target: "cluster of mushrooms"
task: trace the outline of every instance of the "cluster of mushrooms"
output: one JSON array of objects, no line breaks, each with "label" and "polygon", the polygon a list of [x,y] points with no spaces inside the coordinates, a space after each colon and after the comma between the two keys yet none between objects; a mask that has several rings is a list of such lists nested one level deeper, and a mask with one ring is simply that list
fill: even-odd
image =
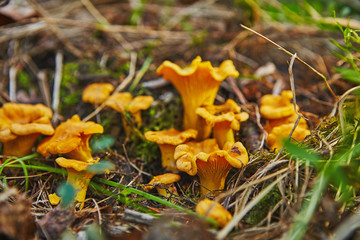
[{"label": "cluster of mushrooms", "polygon": [[[248,163],[248,155],[247,151],[241,142],[235,142],[234,131],[239,131],[241,122],[246,121],[249,117],[248,113],[242,112],[240,106],[234,101],[228,98],[223,105],[214,105],[215,98],[222,81],[228,77],[238,77],[239,74],[230,60],[226,60],[218,67],[213,67],[209,61],[203,61],[197,56],[188,67],[183,68],[169,61],[164,61],[157,70],[158,74],[173,84],[180,94],[184,109],[182,130],[178,130],[173,128],[160,131],[149,131],[144,133],[145,139],[157,143],[161,151],[161,161],[164,168],[171,172],[154,177],[144,189],[149,190],[156,186],[158,193],[171,201],[171,197],[178,194],[174,183],[180,180],[180,175],[176,174],[180,170],[192,176],[198,175],[200,182],[200,195],[203,199],[196,205],[196,211],[217,221],[220,226],[224,226],[231,218],[231,214],[219,204],[207,198],[214,196],[224,189],[226,178],[231,168],[241,168]],[[35,143],[40,135],[48,135],[37,147],[37,152],[44,156],[57,155],[56,163],[67,170],[68,174],[67,180],[77,191],[75,199],[83,207],[88,185],[95,173],[88,171],[89,166],[96,164],[100,159],[93,158],[89,144],[89,140],[92,135],[98,133],[103,133],[104,129],[101,125],[91,121],[83,122],[78,115],[74,115],[54,129],[51,124],[52,110],[41,104],[34,105],[15,103],[5,103],[0,109],[0,140],[3,144],[3,155],[19,157],[30,154]],[[125,131],[128,137],[131,133],[132,127],[125,118],[125,114],[131,114],[134,126],[142,124],[141,111],[149,108],[154,100],[152,96],[139,96],[133,97],[129,92],[115,92],[112,83],[92,83],[85,88],[82,95],[82,100],[97,106],[102,104],[117,111],[121,114]],[[270,148],[279,149],[282,143],[281,138],[288,136],[292,129],[297,118],[294,106],[291,102],[292,96],[291,91],[283,91],[280,96],[266,95],[261,99],[260,114],[268,120],[265,127],[269,133],[267,141]],[[301,141],[310,134],[305,120],[301,119],[292,136],[297,140]],[[48,196],[52,204],[58,204],[61,199],[55,193]]]}]

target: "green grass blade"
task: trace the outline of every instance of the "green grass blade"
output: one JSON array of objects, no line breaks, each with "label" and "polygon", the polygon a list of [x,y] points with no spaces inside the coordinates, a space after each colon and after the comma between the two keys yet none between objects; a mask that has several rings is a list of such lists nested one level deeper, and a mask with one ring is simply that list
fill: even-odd
[{"label": "green grass blade", "polygon": [[168,201],[164,199],[154,196],[153,195],[134,188],[128,187],[124,185],[111,181],[104,179],[99,178],[95,178],[96,181],[103,183],[110,186],[122,189],[134,194],[144,197],[149,200],[152,200],[161,204],[179,211],[183,212],[201,219],[205,219],[208,222],[216,226],[217,226],[217,223],[213,220],[200,215],[193,211],[189,209],[184,208]]}]

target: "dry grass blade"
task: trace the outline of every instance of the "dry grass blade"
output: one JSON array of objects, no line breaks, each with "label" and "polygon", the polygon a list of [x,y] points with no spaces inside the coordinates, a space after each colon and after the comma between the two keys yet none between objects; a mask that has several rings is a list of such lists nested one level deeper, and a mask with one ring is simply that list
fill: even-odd
[{"label": "dry grass blade", "polygon": [[[298,57],[296,55],[295,58],[308,67],[314,72],[322,78],[323,78],[327,87],[329,91],[332,95],[335,100],[337,100],[337,96],[336,95],[331,88],[328,82],[326,77],[321,73],[307,63]],[[290,52],[278,44],[266,37],[252,29],[245,26],[241,24],[241,28],[242,27],[247,30],[252,32],[257,35],[268,41],[279,48],[279,49],[283,51],[289,55],[294,56],[294,54]]]},{"label": "dry grass blade", "polygon": [[279,183],[282,179],[288,175],[288,173],[281,175],[278,179],[273,182],[264,189],[253,199],[247,204],[243,210],[234,215],[233,219],[221,230],[219,231],[217,235],[217,239],[224,239],[236,225],[256,204],[260,202],[260,200],[264,198],[272,189],[275,185]]}]

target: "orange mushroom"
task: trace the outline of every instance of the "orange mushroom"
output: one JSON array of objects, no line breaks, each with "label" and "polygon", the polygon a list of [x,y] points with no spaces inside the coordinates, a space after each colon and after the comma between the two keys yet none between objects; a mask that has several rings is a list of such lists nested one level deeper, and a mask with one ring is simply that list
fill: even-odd
[{"label": "orange mushroom", "polygon": [[[288,90],[284,91],[282,91],[281,96],[268,94],[263,96],[260,101],[260,112],[261,116],[267,119],[279,119],[285,117],[287,117],[295,113],[293,103],[291,103],[291,101],[293,97],[292,91]],[[299,109],[298,105],[297,107],[296,105],[297,110]]]},{"label": "orange mushroom", "polygon": [[97,105],[102,103],[109,98],[110,94],[114,89],[113,85],[109,83],[94,83],[89,85],[83,90],[82,94],[82,98],[83,102],[89,102],[89,103]]},{"label": "orange mushroom", "polygon": [[232,217],[231,213],[224,208],[218,203],[212,200],[208,199],[205,199],[198,202],[195,209],[196,213],[201,214],[199,215],[205,216],[217,222],[217,223],[220,227],[224,227],[227,223],[231,221]]},{"label": "orange mushroom", "polygon": [[86,122],[81,121],[79,115],[74,115],[72,118],[60,124],[55,130],[54,135],[43,140],[38,146],[37,151],[44,156],[47,156],[51,154],[65,154],[69,157],[80,161],[89,162],[89,163],[93,162],[93,158],[91,154],[91,150],[89,144],[89,140],[92,135],[96,133],[103,133],[103,127],[99,124],[90,121]]},{"label": "orange mushroom", "polygon": [[227,143],[224,145],[223,150],[220,150],[215,139],[207,139],[201,142],[190,142],[177,146],[175,150],[174,157],[176,161],[176,165],[179,170],[187,173],[192,176],[197,175],[199,176],[201,187],[201,197],[212,191],[220,190],[224,189],[226,177],[232,167],[239,168],[243,167],[248,161],[248,155],[245,148],[241,142]]},{"label": "orange mushroom", "polygon": [[53,115],[51,109],[41,104],[31,105],[32,104],[9,103],[5,103],[0,110],[0,142],[3,142],[4,149],[3,152],[4,155],[20,157],[30,154],[33,146],[40,134],[51,135],[55,132],[50,121]]},{"label": "orange mushroom", "polygon": [[[149,108],[154,100],[155,99],[151,96],[136,96],[134,99],[130,92],[123,92],[121,93],[117,93],[112,95],[106,102],[106,106],[110,107],[119,112],[123,115],[127,112],[131,113],[131,114],[134,118],[135,122],[139,125],[142,125],[141,110],[145,110]],[[131,128],[127,123],[124,117],[124,115],[122,119],[127,136],[129,136],[131,131]]]},{"label": "orange mushroom", "polygon": [[[267,138],[267,143],[270,148],[278,150],[282,148],[283,144],[282,139],[287,138],[290,134],[299,116],[295,112],[293,103],[291,103],[293,96],[292,91],[288,90],[286,91],[282,91],[281,96],[271,95],[267,95],[263,96],[260,102],[260,112],[262,116],[269,120],[266,122],[265,129],[269,134]],[[298,141],[303,141],[308,134],[309,136],[310,132],[305,119],[301,118],[298,123],[291,137]],[[296,109],[298,112],[299,108],[296,104]]]},{"label": "orange mushroom", "polygon": [[[285,124],[278,126],[274,127],[269,134],[267,138],[267,142],[270,148],[279,150],[282,148],[283,144],[282,140],[285,138],[288,138],[295,124],[291,123],[289,124]],[[306,128],[302,127],[298,125],[295,129],[291,136],[291,138],[292,138],[298,141],[303,141],[307,135],[310,135],[310,131]]]},{"label": "orange mushroom", "polygon": [[221,63],[220,67],[213,67],[209,61],[202,62],[202,58],[198,56],[192,62],[190,66],[182,69],[178,65],[168,61],[164,61],[157,70],[158,74],[163,76],[164,79],[170,81],[180,93],[184,108],[183,129],[195,129],[198,131],[198,135],[197,139],[200,140],[206,139],[210,134],[212,128],[202,126],[199,122],[199,118],[196,114],[196,109],[203,105],[212,105],[214,101],[220,85],[225,78],[229,76],[237,77],[239,74],[235,68],[231,60],[227,60]]},{"label": "orange mushroom", "polygon": [[169,198],[174,195],[178,195],[178,193],[174,185],[174,183],[180,180],[180,175],[171,173],[165,173],[165,174],[154,176],[152,180],[148,183],[148,184],[152,186],[147,186],[143,189],[147,190],[151,190],[154,186],[157,190],[159,195]]},{"label": "orange mushroom", "polygon": [[247,112],[241,112],[241,108],[236,102],[229,98],[224,104],[220,105],[210,105],[202,107],[196,109],[196,113],[204,119],[205,119],[206,123],[212,127],[213,127],[213,136],[217,141],[220,148],[222,148],[226,142],[230,142],[235,143],[235,140],[233,130],[239,131],[240,127],[240,122],[246,121],[249,116]]},{"label": "orange mushroom", "polygon": [[[273,119],[267,120],[267,121],[265,125],[265,130],[269,133],[271,132],[273,128],[281,125],[293,123],[294,125],[298,118],[298,115],[295,113],[291,115],[287,117],[285,117],[278,119]],[[303,118],[301,118],[298,123],[298,127],[299,126],[306,129],[308,128],[306,120]]]},{"label": "orange mushroom", "polygon": [[197,134],[197,131],[193,129],[189,129],[184,131],[179,131],[173,128],[168,130],[158,131],[149,131],[144,134],[145,138],[150,141],[157,143],[159,147],[161,152],[161,156],[162,166],[168,169],[173,171],[177,171],[177,170],[174,158],[174,153],[176,146],[184,143],[192,138],[196,138]]}]

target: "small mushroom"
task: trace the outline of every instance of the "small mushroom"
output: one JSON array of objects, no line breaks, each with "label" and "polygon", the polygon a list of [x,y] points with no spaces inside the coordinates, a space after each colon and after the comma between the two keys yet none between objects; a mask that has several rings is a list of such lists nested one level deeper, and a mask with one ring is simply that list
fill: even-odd
[{"label": "small mushroom", "polygon": [[[290,134],[295,124],[291,123],[289,124],[285,124],[278,126],[274,127],[269,134],[267,138],[267,142],[270,148],[279,150],[282,148],[283,144],[282,139],[287,138]],[[297,126],[291,136],[291,138],[292,138],[298,141],[303,141],[307,135],[310,135],[310,131],[306,128],[300,127],[302,126]]]},{"label": "small mushroom", "polygon": [[192,138],[196,138],[197,134],[197,131],[193,129],[189,129],[184,131],[179,131],[173,128],[172,128],[168,130],[158,131],[149,131],[144,134],[145,138],[149,141],[157,143],[160,149],[161,153],[161,159],[163,167],[173,171],[177,171],[174,156],[175,147],[186,142]]},{"label": "small mushroom", "polygon": [[[130,92],[123,92],[121,93],[117,93],[112,95],[106,102],[106,106],[107,106],[119,112],[123,115],[127,112],[131,113],[131,114],[134,118],[135,122],[139,125],[142,125],[141,110],[145,110],[149,108],[154,100],[155,99],[151,96],[136,96],[134,99]],[[130,137],[131,128],[127,123],[124,117],[124,115],[122,119],[124,125],[125,131],[128,137],[129,135]]]},{"label": "small mushroom", "polygon": [[53,194],[49,194],[48,196],[50,204],[53,205],[58,205],[60,203],[61,199],[62,198],[56,195],[58,194],[54,193]]},{"label": "small mushroom", "polygon": [[113,85],[109,83],[94,83],[89,85],[83,90],[82,94],[82,98],[83,102],[87,102],[96,105],[98,105],[102,103],[109,98],[110,94],[114,89]]},{"label": "small mushroom", "polygon": [[239,131],[240,127],[240,122],[246,121],[249,117],[248,113],[242,112],[240,106],[236,102],[229,98],[224,104],[220,105],[212,105],[201,107],[196,109],[196,113],[204,119],[205,119],[206,123],[212,127],[213,127],[213,136],[217,141],[220,148],[222,148],[226,142],[230,142],[235,143],[235,140],[233,130]]},{"label": "small mushroom", "polygon": [[196,113],[197,108],[203,105],[212,105],[214,101],[220,85],[225,78],[229,76],[237,77],[239,74],[235,68],[231,60],[227,60],[221,63],[220,67],[213,67],[209,61],[202,62],[201,57],[197,56],[192,62],[189,67],[182,68],[175,64],[169,61],[164,61],[157,70],[158,74],[163,76],[164,79],[170,81],[180,93],[184,109],[183,128],[186,129],[196,129],[198,132],[197,140],[205,140],[210,134],[212,128],[202,126],[199,122],[199,117]]},{"label": "small mushroom", "polygon": [[199,215],[205,216],[217,222],[217,223],[220,227],[224,227],[227,223],[231,221],[232,217],[231,213],[224,208],[218,203],[212,200],[208,199],[205,199],[198,202],[195,209],[196,213],[201,214]]},{"label": "small mushroom", "polygon": [[31,105],[32,104],[9,103],[5,103],[0,110],[0,142],[2,142],[4,147],[3,153],[4,155],[20,157],[30,154],[33,146],[40,135],[40,134],[51,135],[55,132],[50,121],[53,115],[51,109],[41,104]]},{"label": "small mushroom", "polygon": [[[291,103],[291,101],[293,97],[292,91],[288,90],[284,91],[282,91],[280,96],[268,94],[263,96],[260,101],[260,112],[261,116],[267,119],[278,119],[282,118],[287,117],[295,113],[293,103]],[[297,110],[299,109],[298,105],[297,107],[296,105]]]},{"label": "small mushroom", "polygon": [[[263,96],[260,102],[261,103],[260,110],[261,115],[265,118],[268,119],[265,126],[265,130],[269,133],[267,140],[268,146],[273,149],[281,149],[283,145],[282,139],[287,138],[290,134],[298,117],[294,109],[294,105],[290,102],[293,97],[292,91],[288,90],[286,91],[282,91],[281,96],[269,95]],[[298,123],[291,137],[298,141],[303,141],[308,134],[309,136],[310,132],[305,119],[301,118]],[[300,109],[296,106],[297,111]]]},{"label": "small mushroom", "polygon": [[227,143],[224,145],[223,150],[220,150],[215,139],[207,139],[201,142],[190,142],[177,146],[175,150],[174,157],[176,161],[176,165],[179,170],[187,173],[192,176],[197,175],[199,176],[201,187],[201,197],[212,191],[220,190],[224,189],[226,177],[232,167],[239,168],[243,167],[248,161],[248,155],[245,148],[241,142]]},{"label": "small mushroom", "polygon": [[178,195],[178,193],[174,185],[174,183],[180,180],[181,176],[176,174],[170,173],[166,173],[161,175],[155,176],[153,178],[148,184],[152,186],[147,186],[143,189],[147,190],[151,190],[154,186],[157,190],[159,195],[166,197],[164,198],[169,198],[174,195]]},{"label": "small mushroom", "polygon": [[[95,173],[87,171],[88,167],[98,162],[100,159],[94,159],[91,161],[86,162],[73,159],[68,159],[60,157],[55,160],[59,166],[66,168],[68,175],[67,179],[67,183],[71,184],[77,192],[75,197],[75,201],[81,203],[80,209],[83,207],[83,203],[85,199],[88,185]],[[51,197],[54,201],[53,203],[59,202],[59,197],[55,194],[56,195]]]},{"label": "small mushroom", "polygon": [[89,140],[92,135],[96,133],[103,133],[103,127],[99,124],[90,121],[86,122],[81,121],[79,115],[74,115],[72,118],[62,123],[56,128],[53,136],[44,139],[38,146],[37,151],[44,156],[47,156],[51,154],[65,154],[69,157],[80,161],[89,162],[93,162],[93,158],[91,154],[91,150],[89,144]]}]

